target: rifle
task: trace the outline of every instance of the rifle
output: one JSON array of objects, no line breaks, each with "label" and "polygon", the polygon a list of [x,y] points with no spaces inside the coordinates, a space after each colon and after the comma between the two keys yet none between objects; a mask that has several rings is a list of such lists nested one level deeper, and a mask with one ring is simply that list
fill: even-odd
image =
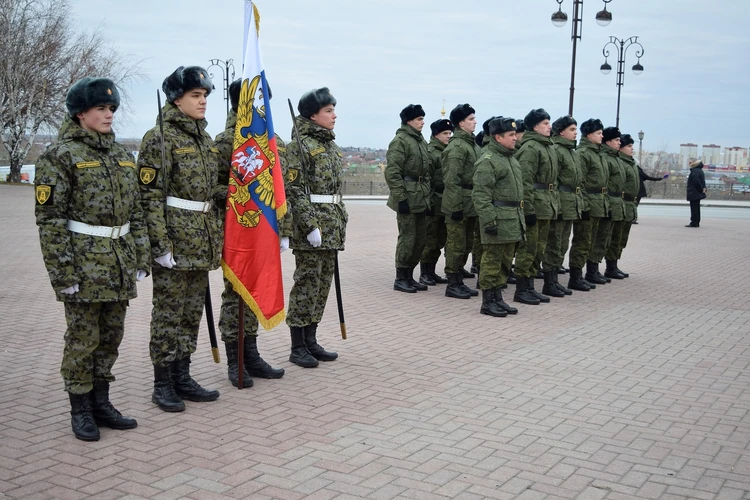
[{"label": "rifle", "polygon": [[[344,317],[342,294],[339,269],[338,256],[338,252],[336,252],[335,258],[334,277],[336,296],[340,325],[341,335],[342,339],[347,339],[346,327]],[[299,151],[299,158],[304,170],[307,168],[304,154],[304,151],[296,122],[296,118],[291,100],[288,98],[288,104],[291,114],[294,132]]]}]

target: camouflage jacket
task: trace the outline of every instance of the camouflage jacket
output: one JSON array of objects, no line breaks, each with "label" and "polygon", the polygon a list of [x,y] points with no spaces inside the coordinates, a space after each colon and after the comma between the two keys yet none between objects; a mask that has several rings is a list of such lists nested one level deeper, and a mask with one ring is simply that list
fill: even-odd
[{"label": "camouflage jacket", "polygon": [[441,155],[443,176],[445,187],[442,203],[442,210],[444,214],[449,216],[454,212],[463,211],[464,217],[476,217],[476,212],[473,203],[471,194],[475,165],[480,153],[480,149],[475,143],[475,135],[458,128]]},{"label": "camouflage jacket", "polygon": [[[150,271],[150,248],[144,213],[141,206],[134,158],[125,148],[115,142],[115,134],[101,134],[86,131],[70,117],[66,117],[58,135],[58,140],[47,148],[36,163],[36,202],[35,211],[44,261],[58,300],[68,302],[104,302],[128,300],[136,297],[136,270]],[[130,232],[121,238],[93,236],[69,231],[66,226],[68,220],[99,226],[120,226],[130,222]],[[79,283],[80,291],[70,296],[59,291]]]},{"label": "camouflage jacket", "polygon": [[[225,213],[224,203],[215,204],[215,200],[226,198],[226,186],[219,183],[219,152],[212,146],[213,142],[210,136],[205,130],[207,123],[205,119],[196,121],[186,116],[173,103],[166,103],[162,109],[166,166],[161,164],[161,140],[157,116],[157,125],[146,133],[143,139],[138,160],[138,173],[142,201],[147,220],[153,258],[159,257],[171,251],[176,264],[174,270],[211,270],[219,267],[223,243],[223,220]],[[214,201],[213,207],[206,212],[188,210],[165,205],[167,196],[199,202]]]},{"label": "camouflage jacket", "polygon": [[[625,178],[624,186],[623,190],[626,195],[630,197],[637,198],[640,186],[640,177],[637,165],[634,158],[619,152],[619,159],[624,168]],[[624,221],[631,222],[637,219],[637,208],[635,200],[629,201],[624,199],[625,216]]]},{"label": "camouflage jacket", "polygon": [[[296,138],[296,131],[292,130],[292,139],[287,147],[287,174],[286,178],[287,196],[293,208],[293,226],[291,245],[292,249],[313,250],[344,250],[348,217],[343,201],[336,203],[312,203],[309,195],[342,195],[343,162],[341,150],[334,141],[336,134],[299,115],[296,121],[303,150],[301,154]],[[316,248],[309,244],[306,236],[316,228],[321,229],[322,245]]]},{"label": "camouflage jacket", "polygon": [[432,191],[432,195],[431,206],[436,216],[442,215],[442,200],[445,187],[443,178],[442,163],[441,155],[444,150],[446,145],[434,138],[436,137],[431,137],[428,147],[428,152],[430,156],[430,179]]},{"label": "camouflage jacket", "polygon": [[577,150],[583,177],[583,187],[585,191],[584,195],[587,203],[587,209],[592,217],[606,217],[609,211],[609,196],[601,191],[603,187],[606,192],[609,174],[609,170],[605,167],[601,153],[601,146],[592,142],[584,136],[581,140]]},{"label": "camouflage jacket", "polygon": [[[557,189],[559,169],[557,155],[550,138],[533,131],[527,131],[523,136],[521,148],[514,155],[519,162],[523,173],[524,185],[524,214],[536,214],[537,218],[543,220],[556,220],[559,208],[559,198]],[[545,187],[540,187],[541,183]]]},{"label": "camouflage jacket", "polygon": [[411,213],[422,213],[430,208],[431,194],[431,188],[429,175],[430,165],[430,159],[426,142],[421,133],[409,125],[404,124],[397,130],[394,139],[390,142],[386,155],[387,163],[384,174],[390,193],[387,203],[388,207],[397,212],[399,201],[407,200]]},{"label": "camouflage jacket", "polygon": [[[622,194],[625,184],[625,168],[619,158],[619,151],[612,148],[603,143],[601,150],[602,150],[602,159],[609,171],[609,175],[607,184],[609,199],[611,216],[613,221],[622,221],[625,217],[625,212]],[[618,194],[615,196],[611,195]]]},{"label": "camouflage jacket", "polygon": [[[553,139],[554,146],[558,157],[559,174],[558,172],[558,186],[560,206],[560,212],[563,216],[563,220],[576,220],[580,219],[582,211],[586,210],[584,196],[581,190],[582,184],[582,175],[579,158],[575,150],[576,142],[556,135]],[[573,193],[563,189],[572,188]]]},{"label": "camouflage jacket", "polygon": [[[524,194],[523,177],[520,164],[514,157],[515,150],[506,149],[492,138],[485,151],[476,163],[476,169],[473,179],[474,187],[472,193],[473,202],[479,217],[480,236],[482,244],[496,244],[517,242],[524,238],[525,228],[525,221],[523,208],[519,206],[495,206],[492,201],[522,202]],[[484,232],[484,227],[497,226],[497,235],[490,235]]]}]

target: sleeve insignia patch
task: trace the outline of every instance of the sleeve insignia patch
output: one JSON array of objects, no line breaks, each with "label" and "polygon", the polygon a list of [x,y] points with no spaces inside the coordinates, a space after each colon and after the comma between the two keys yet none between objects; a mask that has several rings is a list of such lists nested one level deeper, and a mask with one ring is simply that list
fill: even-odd
[{"label": "sleeve insignia patch", "polygon": [[54,189],[54,185],[37,185],[35,191],[35,197],[38,205],[44,205],[48,202],[53,200]]},{"label": "sleeve insignia patch", "polygon": [[277,146],[277,151],[280,153],[285,153],[286,151],[286,147]]},{"label": "sleeve insignia patch", "polygon": [[214,153],[220,153],[219,149],[215,147],[210,147],[210,151]]},{"label": "sleeve insignia patch", "polygon": [[176,154],[182,154],[195,153],[195,151],[196,151],[194,147],[185,147],[183,148],[178,148],[174,150],[175,155]]},{"label": "sleeve insignia patch", "polygon": [[299,170],[297,169],[289,169],[286,176],[286,181],[289,183],[293,183],[298,179],[299,175]]},{"label": "sleeve insignia patch", "polygon": [[98,161],[86,161],[84,162],[78,162],[75,164],[77,168],[82,169],[80,168],[85,168],[98,167],[102,164]]},{"label": "sleeve insignia patch", "polygon": [[139,178],[140,182],[144,185],[148,185],[155,181],[157,174],[157,170],[153,168],[149,167],[141,167],[139,174]]},{"label": "sleeve insignia patch", "polygon": [[128,167],[135,168],[136,166],[134,162],[128,161],[120,161],[118,162],[121,167]]},{"label": "sleeve insignia patch", "polygon": [[325,148],[324,147],[320,147],[310,151],[310,155],[314,157],[315,156],[317,155],[325,152]]}]

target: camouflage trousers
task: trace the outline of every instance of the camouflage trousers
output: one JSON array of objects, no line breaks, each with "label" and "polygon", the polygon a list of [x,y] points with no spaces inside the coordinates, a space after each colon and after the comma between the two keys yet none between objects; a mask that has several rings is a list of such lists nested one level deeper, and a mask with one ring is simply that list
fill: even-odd
[{"label": "camouflage trousers", "polygon": [[588,261],[595,263],[600,263],[604,257],[610,244],[612,237],[613,221],[610,219],[601,218],[597,228],[592,234],[592,245],[588,257]]},{"label": "camouflage trousers", "polygon": [[483,250],[484,246],[481,242],[481,233],[480,235],[481,228],[479,224],[477,218],[477,222],[474,229],[473,244],[471,249],[472,255],[472,265],[479,263],[481,268],[481,264],[483,256]]},{"label": "camouflage trousers", "polygon": [[151,328],[151,335],[149,348],[151,360],[154,366],[166,366],[177,360],[189,359],[196,349],[198,332],[205,304],[205,294],[208,281],[208,271],[176,271],[154,266],[152,270],[153,290]]},{"label": "camouflage trousers", "polygon": [[426,232],[425,246],[421,256],[421,262],[427,264],[434,264],[438,262],[442,249],[446,246],[447,234],[445,216],[439,215],[434,216],[427,216],[426,221],[427,225]]},{"label": "camouflage trousers", "polygon": [[[222,301],[219,322],[219,329],[221,333],[221,340],[224,342],[235,342],[238,340],[239,326],[239,309],[241,300],[239,294],[235,292],[230,281],[224,278],[224,289],[222,293]],[[249,307],[244,306],[244,323],[245,337],[252,336],[257,336],[259,323],[257,318],[253,312]]]},{"label": "camouflage trousers", "polygon": [[478,221],[477,217],[465,217],[460,221],[455,221],[446,217],[446,224],[447,236],[445,248],[446,257],[445,272],[451,274],[460,272],[464,267],[467,261],[468,255],[472,250],[474,246],[474,240]]},{"label": "camouflage trousers", "polygon": [[60,372],[64,381],[65,390],[74,394],[84,394],[92,391],[95,379],[110,382],[115,380],[111,370],[118,356],[118,349],[123,338],[125,317],[128,301],[87,303],[69,302],[64,303],[67,328],[64,339],[64,349]]},{"label": "camouflage trousers", "polygon": [[563,265],[564,259],[570,244],[570,237],[574,221],[570,220],[555,220],[550,223],[543,263],[543,270],[550,271],[556,270]]},{"label": "camouflage trousers", "polygon": [[395,258],[395,267],[412,269],[418,264],[425,245],[427,224],[425,213],[413,214],[405,214],[397,213],[397,222],[399,234],[396,247]]},{"label": "camouflage trousers", "polygon": [[484,244],[483,247],[482,259],[480,263],[479,280],[479,288],[482,290],[488,290],[497,288],[507,283],[507,279],[516,250],[517,243],[496,244]]},{"label": "camouflage trousers", "polygon": [[537,219],[536,225],[526,228],[526,240],[519,243],[516,255],[515,274],[521,277],[534,277],[540,269],[547,243],[548,232],[550,227],[550,220],[543,220]]},{"label": "camouflage trousers", "polygon": [[598,226],[600,218],[596,217],[592,217],[588,220],[583,220],[575,221],[573,225],[573,236],[569,259],[569,267],[584,269],[592,243],[592,238]]},{"label": "camouflage trousers", "polygon": [[324,312],[330,289],[333,276],[337,251],[333,250],[298,250],[293,251],[296,268],[293,276],[294,284],[290,293],[286,321],[287,325],[291,327],[302,327],[320,322]]},{"label": "camouflage trousers", "polygon": [[621,257],[623,249],[626,247],[632,225],[632,222],[624,221],[618,221],[613,224],[612,236],[612,240],[604,257],[608,260],[619,260]]}]

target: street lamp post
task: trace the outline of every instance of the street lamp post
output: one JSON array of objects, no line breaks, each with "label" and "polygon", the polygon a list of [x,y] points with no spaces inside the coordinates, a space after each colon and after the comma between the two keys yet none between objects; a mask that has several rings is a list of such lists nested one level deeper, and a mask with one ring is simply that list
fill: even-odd
[{"label": "street lamp post", "polygon": [[645,52],[643,47],[638,40],[638,36],[633,36],[627,39],[619,39],[616,37],[610,36],[608,41],[604,46],[602,51],[606,61],[601,65],[600,69],[603,74],[609,74],[613,68],[608,64],[608,58],[610,54],[608,47],[611,45],[616,49],[618,58],[617,63],[617,86],[618,90],[617,99],[617,103],[616,126],[619,127],[620,106],[621,90],[624,83],[624,68],[625,58],[628,48],[633,45],[638,45],[635,54],[638,59],[637,63],[632,67],[634,75],[640,75],[644,69],[640,63],[640,59]]},{"label": "street lamp post", "polygon": [[[577,43],[581,38],[582,31],[583,0],[573,0],[573,16],[572,33],[571,37],[573,42],[569,104],[569,115],[573,116],[574,90]],[[595,17],[597,23],[601,26],[606,26],[612,21],[612,14],[607,9],[607,4],[613,0],[602,0],[604,4],[604,9],[598,12]],[[558,11],[552,14],[551,19],[554,26],[559,27],[564,26],[567,21],[568,17],[566,13],[562,12],[562,2],[565,0],[554,0],[559,4]]]},{"label": "street lamp post", "polygon": [[638,133],[639,143],[639,164],[643,169],[642,156],[642,144],[644,136],[644,132],[642,130]]},{"label": "street lamp post", "polygon": [[[209,69],[214,66],[218,67],[222,70],[223,86],[223,96],[226,102],[226,106],[227,114],[229,114],[230,107],[229,92],[229,86],[235,77],[235,71],[233,62],[233,58],[223,61],[219,59],[210,59],[210,64],[208,68]],[[213,80],[213,73],[210,74]],[[231,76],[229,75],[231,70]]]}]

